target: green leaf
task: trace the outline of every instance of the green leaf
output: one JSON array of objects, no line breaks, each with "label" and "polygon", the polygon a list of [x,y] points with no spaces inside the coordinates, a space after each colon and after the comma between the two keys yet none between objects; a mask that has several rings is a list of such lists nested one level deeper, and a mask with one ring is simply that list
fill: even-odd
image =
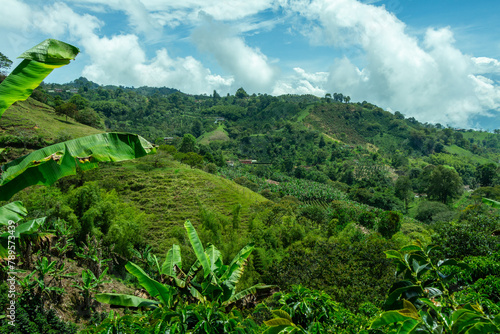
[{"label": "green leaf", "polygon": [[76,47],[61,41],[53,39],[48,39],[35,46],[21,54],[18,58],[20,58],[28,60],[32,60],[44,63],[53,64],[63,64],[61,65],[69,64],[70,60],[74,59],[79,53],[79,49]]},{"label": "green leaf", "polygon": [[172,287],[164,285],[152,279],[138,266],[132,262],[128,262],[125,267],[129,272],[137,278],[139,282],[146,290],[151,296],[159,299],[165,306],[169,307],[171,306],[172,296],[174,292]]},{"label": "green leaf", "polygon": [[255,294],[257,290],[268,289],[274,288],[276,286],[272,285],[266,285],[262,283],[260,283],[241,291],[231,296],[228,300],[223,302],[223,305],[228,305],[241,299],[245,297],[250,294]]},{"label": "green leaf", "polygon": [[221,264],[222,266],[222,255],[220,251],[213,245],[209,245],[205,251],[209,261],[212,273],[213,272],[214,272],[218,269]]},{"label": "green leaf", "polygon": [[282,325],[280,326],[276,326],[268,328],[267,330],[262,333],[265,334],[277,334],[281,333],[281,332],[291,326],[283,325]]},{"label": "green leaf", "polygon": [[401,324],[401,326],[398,331],[398,334],[407,334],[411,333],[415,330],[418,325],[419,327],[420,322],[414,319],[410,318],[411,319],[408,319]]},{"label": "green leaf", "polygon": [[420,246],[414,245],[409,245],[401,248],[400,251],[402,253],[407,253],[419,251],[422,251],[422,248]]},{"label": "green leaf", "polygon": [[490,199],[486,198],[482,198],[482,202],[495,208],[500,208],[500,202]]},{"label": "green leaf", "polygon": [[403,259],[402,254],[395,250],[388,250],[383,252],[385,253],[387,258],[394,258],[403,261]]},{"label": "green leaf", "polygon": [[398,311],[388,311],[383,313],[382,313],[379,318],[375,319],[372,323],[370,327],[370,329],[375,329],[386,325],[395,323],[400,322],[404,322],[410,319],[410,320],[417,321],[413,319],[403,315]]},{"label": "green leaf", "polygon": [[27,210],[20,201],[16,201],[0,207],[0,225],[8,225],[9,220],[16,223],[24,218],[27,214]]},{"label": "green leaf", "polygon": [[243,274],[243,269],[245,264],[247,260],[254,248],[254,244],[250,243],[241,249],[240,251],[233,259],[225,273],[221,277],[221,281],[223,281],[226,286],[231,289],[234,289],[239,280]]},{"label": "green leaf", "polygon": [[423,292],[421,287],[417,285],[410,285],[408,286],[404,286],[396,289],[389,294],[384,305],[388,306],[391,305],[401,297],[405,299],[409,299],[414,296],[422,295]]},{"label": "green leaf", "polygon": [[188,233],[188,237],[198,260],[201,264],[203,268],[204,272],[204,279],[211,273],[211,268],[207,256],[204,251],[204,249],[196,231],[194,227],[191,222],[187,220],[184,225]]},{"label": "green leaf", "polygon": [[79,52],[78,48],[57,40],[49,39],[22,54],[19,58],[25,58],[9,75],[0,85],[0,118],[7,108],[15,102],[19,100],[24,100],[28,98],[36,87],[56,68],[63,66],[69,63],[71,59],[74,59]]},{"label": "green leaf", "polygon": [[292,318],[290,316],[286,311],[279,309],[277,310],[275,310],[271,311],[275,317],[279,318],[283,318],[289,320],[291,322],[293,322]]},{"label": "green leaf", "polygon": [[22,235],[27,235],[36,233],[40,227],[41,226],[42,226],[46,219],[46,217],[35,219],[22,224],[18,225],[15,230],[14,235],[17,239],[18,238]]},{"label": "green leaf", "polygon": [[97,167],[97,162],[121,161],[141,157],[155,152],[155,148],[143,138],[137,135],[122,133],[105,133],[79,138],[49,146],[41,149],[1,166],[0,187],[0,200],[8,200],[17,192],[31,185],[51,185],[62,177],[76,174],[77,168],[88,170]]},{"label": "green leaf", "polygon": [[163,274],[172,277],[177,278],[177,274],[175,273],[174,268],[176,266],[180,268],[182,268],[182,260],[180,251],[180,247],[178,245],[174,244],[170,250],[168,251],[164,262],[161,269],[161,274]]},{"label": "green leaf", "polygon": [[95,297],[98,302],[104,303],[117,306],[126,307],[155,307],[160,304],[156,301],[155,301],[134,296],[130,295],[111,293],[104,293],[98,294]]},{"label": "green leaf", "polygon": [[285,318],[277,318],[269,320],[263,322],[268,326],[274,327],[275,326],[293,326],[293,322]]}]

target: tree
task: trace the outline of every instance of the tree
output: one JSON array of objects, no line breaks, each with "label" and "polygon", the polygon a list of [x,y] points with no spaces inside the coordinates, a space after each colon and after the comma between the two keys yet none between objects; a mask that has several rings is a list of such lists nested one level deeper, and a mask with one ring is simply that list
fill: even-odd
[{"label": "tree", "polygon": [[191,134],[196,138],[200,137],[203,133],[203,126],[200,120],[196,119],[191,128]]},{"label": "tree", "polygon": [[351,99],[349,96],[345,96],[343,99],[345,103],[349,103]]},{"label": "tree", "polygon": [[236,91],[235,95],[236,97],[241,99],[244,98],[248,97],[248,95],[246,91],[241,87]]},{"label": "tree", "polygon": [[216,90],[213,91],[213,96],[212,96],[214,100],[220,99],[220,95],[218,94]]},{"label": "tree", "polygon": [[189,134],[185,134],[182,141],[178,151],[184,153],[192,152],[196,152],[196,139],[193,135]]},{"label": "tree", "polygon": [[319,148],[323,148],[326,144],[325,140],[323,136],[320,136],[319,147]]},{"label": "tree", "polygon": [[408,203],[411,198],[412,192],[412,186],[411,181],[408,176],[402,176],[397,179],[395,186],[395,196],[404,202],[406,212],[408,209]]},{"label": "tree", "polygon": [[2,53],[0,51],[0,74],[4,74],[10,67],[12,65],[12,61]]},{"label": "tree", "polygon": [[76,105],[72,103],[68,102],[69,103],[65,103],[56,107],[55,106],[55,110],[56,114],[66,116],[66,123],[68,120],[68,116],[71,117],[75,117],[76,114],[78,110]]},{"label": "tree", "polygon": [[89,101],[80,95],[78,94],[74,94],[69,100],[68,102],[71,103],[75,104],[77,109],[80,110],[89,107],[90,103]]},{"label": "tree", "polygon": [[476,170],[476,177],[483,188],[484,187],[493,186],[493,184],[497,175],[497,166],[493,163],[489,163],[478,166]]},{"label": "tree", "polygon": [[463,184],[461,178],[454,168],[446,166],[441,165],[434,168],[431,172],[427,181],[426,191],[429,197],[436,200],[440,201],[445,204],[451,199],[457,197],[462,193],[463,189]]}]

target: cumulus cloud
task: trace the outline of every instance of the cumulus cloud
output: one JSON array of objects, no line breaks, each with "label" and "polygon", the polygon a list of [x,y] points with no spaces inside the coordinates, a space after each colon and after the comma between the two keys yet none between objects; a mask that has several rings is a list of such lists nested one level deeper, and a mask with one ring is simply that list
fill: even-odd
[{"label": "cumulus cloud", "polygon": [[273,88],[272,95],[295,94],[310,94],[318,96],[323,96],[327,93],[322,87],[327,82],[329,74],[328,72],[323,72],[309,73],[300,67],[296,67],[293,74],[287,77],[282,78],[278,80]]},{"label": "cumulus cloud", "polygon": [[198,61],[192,57],[180,58],[171,58],[165,48],[156,52],[156,57],[149,61],[140,46],[137,35],[121,35],[110,38],[95,38],[86,42],[86,46],[93,60],[92,64],[85,67],[83,71],[84,76],[95,82],[131,86],[163,86],[174,87],[186,92],[195,93],[210,93],[215,89],[223,89],[232,84],[232,79],[214,75]]},{"label": "cumulus cloud", "polygon": [[[83,68],[82,75],[100,84],[111,84],[133,86],[167,86],[177,88],[189,93],[211,93],[214,89],[227,90],[234,80],[230,77],[224,77],[214,74],[199,61],[192,57],[171,57],[165,48],[160,48],[152,59],[149,60],[137,34],[120,34],[109,37],[105,36],[99,36],[99,30],[105,24],[94,16],[87,14],[78,14],[66,4],[58,2],[32,10],[28,7],[23,7],[23,3],[15,1],[15,6],[11,7],[13,11],[23,10],[21,18],[25,17],[29,20],[30,24],[24,27],[28,31],[35,31],[52,37],[68,39],[80,47],[84,57],[89,59],[89,63]],[[137,5],[136,0],[129,0],[129,4]],[[143,20],[142,14],[137,14],[138,20]]]},{"label": "cumulus cloud", "polygon": [[498,63],[493,60],[473,58],[464,54],[454,46],[453,34],[450,28],[436,29],[428,29],[422,42],[407,33],[405,24],[383,7],[364,4],[355,0],[339,0],[335,1],[321,0],[303,1],[291,1],[291,9],[308,19],[308,23],[303,29],[303,33],[309,37],[312,32],[316,36],[314,42],[337,46],[352,46],[360,48],[364,66],[360,69],[347,58],[334,60],[326,89],[333,91],[340,91],[354,98],[368,100],[384,107],[399,110],[408,116],[412,116],[425,121],[448,123],[460,126],[467,126],[471,117],[477,115],[488,115],[488,109],[499,109],[498,88],[493,81],[473,75],[483,73],[497,67]]},{"label": "cumulus cloud", "polygon": [[247,90],[251,92],[264,92],[269,90],[275,82],[275,79],[278,73],[277,68],[269,64],[267,57],[257,48],[253,48],[247,45],[242,37],[235,35],[231,26],[214,21],[205,15],[206,19],[205,23],[194,31],[192,35],[192,39],[201,50],[214,56],[220,66],[234,76],[236,85],[242,86]]}]

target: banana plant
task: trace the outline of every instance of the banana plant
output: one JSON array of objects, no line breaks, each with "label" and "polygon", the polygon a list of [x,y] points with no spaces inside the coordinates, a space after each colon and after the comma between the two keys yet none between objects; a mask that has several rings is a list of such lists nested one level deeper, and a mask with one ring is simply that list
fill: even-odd
[{"label": "banana plant", "polygon": [[82,272],[82,284],[72,284],[72,286],[80,290],[84,300],[83,303],[85,310],[89,310],[91,305],[91,296],[102,284],[110,282],[103,279],[106,274],[108,269],[107,267],[98,278],[96,277],[93,272],[87,269]]},{"label": "banana plant", "polygon": [[[95,296],[98,301],[118,306],[131,307],[138,307],[145,306],[154,308],[160,306],[171,308],[186,296],[203,303],[219,302],[222,307],[226,307],[261,289],[269,289],[274,286],[258,284],[236,293],[236,287],[242,275],[247,260],[254,248],[253,244],[246,245],[235,257],[229,265],[223,265],[221,252],[211,245],[205,250],[191,221],[185,221],[185,227],[192,247],[197,259],[187,272],[182,271],[182,261],[179,245],[174,245],[167,253],[166,258],[161,268],[161,274],[169,278],[168,284],[163,284],[153,279],[138,266],[130,262],[125,266],[128,271],[138,279],[140,283],[155,300],[149,300],[127,295],[104,293]],[[203,269],[202,282],[195,282],[195,275]]]},{"label": "banana plant", "polygon": [[27,210],[24,207],[21,202],[17,201],[8,204],[0,208],[0,224],[6,227],[7,231],[0,234],[0,260],[9,259],[9,255],[13,255],[19,249],[25,267],[31,268],[31,255],[33,245],[38,245],[42,241],[52,236],[51,233],[43,232],[39,231],[45,222],[46,217],[35,219],[24,223],[18,224],[27,214]]}]

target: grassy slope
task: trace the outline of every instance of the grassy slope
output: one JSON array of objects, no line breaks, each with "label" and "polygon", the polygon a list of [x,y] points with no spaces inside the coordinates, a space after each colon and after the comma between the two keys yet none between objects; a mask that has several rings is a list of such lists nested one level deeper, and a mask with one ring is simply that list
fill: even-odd
[{"label": "grassy slope", "polygon": [[[202,171],[162,157],[150,156],[138,160],[104,167],[98,174],[98,178],[105,187],[116,189],[120,196],[135,203],[140,209],[151,215],[146,227],[148,242],[162,255],[176,241],[172,239],[174,228],[183,226],[184,220],[190,220],[196,227],[200,222],[200,204],[207,209],[211,210],[230,218],[234,207],[239,202],[242,206],[241,215],[243,228],[247,226],[251,206],[267,200],[258,194],[229,180]],[[154,161],[160,157],[162,166],[158,168],[150,169]]]},{"label": "grassy slope", "polygon": [[225,141],[229,140],[228,134],[224,128],[224,125],[221,123],[216,129],[210,132],[205,133],[198,139],[198,143],[206,145],[210,144],[210,142],[215,141]]},{"label": "grassy slope", "polygon": [[53,108],[30,98],[28,100],[16,103],[8,109],[0,119],[0,135],[4,134],[19,135],[24,133],[27,135],[42,135],[47,141],[51,141],[58,136],[64,134],[76,138],[84,136],[103,132],[103,131],[78,123],[69,117],[67,122],[65,117],[56,115]]},{"label": "grassy slope", "polygon": [[461,157],[466,157],[479,164],[492,163],[494,163],[494,161],[480,156],[475,154],[456,145],[452,145],[450,146],[446,146],[445,149],[448,153]]}]

